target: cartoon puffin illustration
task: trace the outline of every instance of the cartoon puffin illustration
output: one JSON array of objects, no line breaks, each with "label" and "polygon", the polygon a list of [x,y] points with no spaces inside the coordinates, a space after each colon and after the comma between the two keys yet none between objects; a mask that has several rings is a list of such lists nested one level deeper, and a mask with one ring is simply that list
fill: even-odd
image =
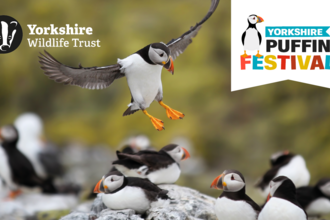
[{"label": "cartoon puffin illustration", "polygon": [[264,21],[264,19],[256,15],[253,14],[249,16],[247,20],[248,20],[249,25],[245,32],[243,33],[242,38],[242,43],[244,47],[244,54],[241,56],[245,58],[249,55],[246,54],[246,50],[250,50],[248,51],[254,50],[258,50],[258,51],[256,55],[259,59],[262,55],[259,54],[259,48],[261,44],[262,40],[262,37],[258,30],[257,31],[256,24],[259,23],[260,23]]}]

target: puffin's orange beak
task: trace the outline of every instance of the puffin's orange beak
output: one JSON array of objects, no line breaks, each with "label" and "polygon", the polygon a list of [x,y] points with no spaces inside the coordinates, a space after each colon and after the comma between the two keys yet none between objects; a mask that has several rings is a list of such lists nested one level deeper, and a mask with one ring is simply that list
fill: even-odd
[{"label": "puffin's orange beak", "polygon": [[185,148],[181,147],[184,152],[184,153],[181,160],[185,160],[189,158],[190,158],[190,154],[189,153]]},{"label": "puffin's orange beak", "polygon": [[98,182],[95,187],[93,192],[96,193],[101,193],[100,189],[100,185],[103,180],[103,178],[99,181]]},{"label": "puffin's orange beak", "polygon": [[267,197],[266,203],[267,202],[269,201],[271,197],[270,192]]},{"label": "puffin's orange beak", "polygon": [[222,173],[221,175],[220,175],[214,179],[210,187],[211,188],[217,189],[221,189],[223,188],[219,188],[218,185],[219,181],[222,181],[222,179],[221,179],[223,175]]},{"label": "puffin's orange beak", "polygon": [[162,66],[165,68],[170,72],[171,72],[173,76],[174,72],[174,66],[172,57],[170,55],[168,62],[167,63],[163,62],[164,65]]},{"label": "puffin's orange beak", "polygon": [[261,17],[257,16],[258,18],[258,22],[256,23],[260,23],[264,22],[264,19]]}]

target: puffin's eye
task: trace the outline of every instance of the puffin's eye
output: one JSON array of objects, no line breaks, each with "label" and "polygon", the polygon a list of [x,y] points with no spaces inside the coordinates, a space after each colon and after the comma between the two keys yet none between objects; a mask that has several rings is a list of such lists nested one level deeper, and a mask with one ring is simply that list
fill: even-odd
[{"label": "puffin's eye", "polygon": [[112,177],[111,180],[112,183],[114,181]]},{"label": "puffin's eye", "polygon": [[233,174],[231,177],[231,180],[235,180]]},{"label": "puffin's eye", "polygon": [[164,53],[160,54],[160,57],[163,57],[164,55]]}]

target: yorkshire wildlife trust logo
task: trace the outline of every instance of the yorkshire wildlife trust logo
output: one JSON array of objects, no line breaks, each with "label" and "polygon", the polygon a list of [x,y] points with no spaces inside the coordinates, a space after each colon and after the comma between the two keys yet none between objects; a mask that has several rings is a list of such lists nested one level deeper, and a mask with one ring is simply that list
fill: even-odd
[{"label": "yorkshire wildlife trust logo", "polygon": [[9,16],[4,15],[0,15],[0,54],[10,53],[11,52],[18,48],[22,40],[23,34],[22,29],[18,21],[13,18]]},{"label": "yorkshire wildlife trust logo", "polygon": [[277,0],[276,4],[270,0],[259,1],[251,0],[232,0],[232,55],[231,59],[232,69],[232,91],[244,89],[276,82],[287,80],[292,80],[309,84],[330,88],[330,21],[328,18],[328,12],[326,9],[330,7],[330,1],[326,0],[316,0],[311,4],[305,0]]}]

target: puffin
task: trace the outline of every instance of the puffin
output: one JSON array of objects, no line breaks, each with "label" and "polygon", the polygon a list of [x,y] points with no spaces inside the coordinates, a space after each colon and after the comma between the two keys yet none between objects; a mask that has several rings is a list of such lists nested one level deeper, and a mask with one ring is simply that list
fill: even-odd
[{"label": "puffin", "polygon": [[17,148],[27,157],[32,164],[37,174],[42,178],[52,178],[63,175],[63,167],[60,161],[60,157],[59,152],[56,147],[49,144],[45,141],[43,133],[43,122],[41,118],[36,114],[31,112],[27,112],[22,114],[18,116],[14,122],[14,125],[18,131],[19,135],[19,140],[17,144]]},{"label": "puffin", "polygon": [[[131,154],[121,153],[119,152],[117,153],[119,160],[113,162],[114,167],[119,171],[122,172],[125,176],[129,176],[133,173],[140,173],[140,178],[148,178],[152,183],[157,184],[170,184],[175,183],[180,176],[181,172],[179,161],[188,159],[190,156],[189,152],[184,148],[178,145],[174,144],[170,144],[165,146],[159,151],[152,151],[148,150],[140,151],[137,153]],[[128,165],[134,164],[133,168]],[[124,163],[123,160],[127,160]],[[136,165],[140,165],[139,167]]]},{"label": "puffin", "polygon": [[113,171],[103,176],[101,180],[97,183],[94,189],[94,193],[103,193],[102,198],[103,203],[109,208],[113,210],[132,209],[141,214],[145,213],[151,206],[153,202],[165,202],[170,199],[167,195],[168,191],[160,188],[156,185],[152,183],[147,179],[143,179],[134,177],[126,177],[121,173],[117,171]]},{"label": "puffin", "polygon": [[309,186],[297,188],[296,192],[298,201],[304,209],[310,218],[311,217],[320,217],[324,215],[330,214],[330,178],[323,178],[319,180],[315,186]]},{"label": "puffin", "polygon": [[18,140],[19,136],[17,129],[12,125],[6,125],[0,128],[0,139],[1,143],[0,148],[0,175],[3,180],[10,190],[9,198],[14,198],[21,193],[20,186],[33,187],[41,187],[43,193],[57,193],[57,189],[56,189],[51,181],[40,178],[37,174],[32,164],[27,157],[18,150],[17,145]]},{"label": "puffin", "polygon": [[293,182],[297,188],[308,185],[310,180],[310,174],[308,168],[306,167],[306,163],[304,159],[301,155],[296,155],[287,150],[275,153],[271,157],[271,168],[260,178],[255,187],[259,189],[263,197],[266,198],[269,192],[269,184],[272,179],[278,176],[286,176],[290,178]]},{"label": "puffin", "polygon": [[211,185],[211,188],[223,190],[222,194],[217,198],[214,208],[216,214],[218,219],[235,220],[256,220],[261,209],[246,193],[245,186],[246,186],[244,177],[239,171],[235,170],[225,170],[223,173],[214,179]]},{"label": "puffin", "polygon": [[202,25],[213,13],[216,9],[220,0],[212,0],[210,8],[205,17],[193,27],[179,37],[168,42],[167,44],[163,43],[152,43],[123,59],[118,59],[117,64],[99,67],[83,67],[79,64],[78,68],[67,66],[58,61],[46,51],[39,57],[39,62],[44,72],[48,77],[56,82],[68,85],[74,85],[89,89],[103,89],[111,85],[115,79],[126,77],[128,86],[131,94],[131,100],[126,111],[123,114],[123,116],[128,116],[140,110],[150,119],[156,130],[160,131],[164,129],[164,125],[163,121],[152,116],[146,110],[153,101],[157,101],[166,111],[167,117],[173,120],[182,119],[185,115],[178,111],[171,108],[163,102],[163,93],[161,77],[161,72],[163,67],[173,74],[174,72],[174,66],[173,62],[192,42],[192,38],[196,36]]},{"label": "puffin", "polygon": [[241,55],[244,59],[245,58],[249,55],[246,54],[246,50],[256,50],[258,51],[256,55],[259,59],[262,55],[259,54],[259,48],[261,44],[262,40],[262,37],[260,33],[257,29],[256,24],[264,21],[264,19],[259,16],[252,14],[247,19],[249,25],[247,29],[243,32],[241,40],[244,47],[244,53],[245,54]]},{"label": "puffin", "polygon": [[118,160],[114,161],[113,164],[113,168],[109,171],[115,171],[115,170],[119,171],[125,175],[126,176],[132,177],[147,178],[147,176],[148,166],[135,161],[130,159],[125,156],[120,155],[122,154],[126,154],[124,155],[130,154],[134,155],[134,152],[127,152],[129,148],[125,147],[127,148],[124,148],[123,152],[117,151],[116,152]]},{"label": "puffin", "polygon": [[261,211],[257,220],[307,220],[307,216],[304,210],[297,200],[296,195],[296,188],[293,182],[287,177],[283,176],[279,176],[272,180],[270,184],[270,192],[268,196],[267,202]]}]

